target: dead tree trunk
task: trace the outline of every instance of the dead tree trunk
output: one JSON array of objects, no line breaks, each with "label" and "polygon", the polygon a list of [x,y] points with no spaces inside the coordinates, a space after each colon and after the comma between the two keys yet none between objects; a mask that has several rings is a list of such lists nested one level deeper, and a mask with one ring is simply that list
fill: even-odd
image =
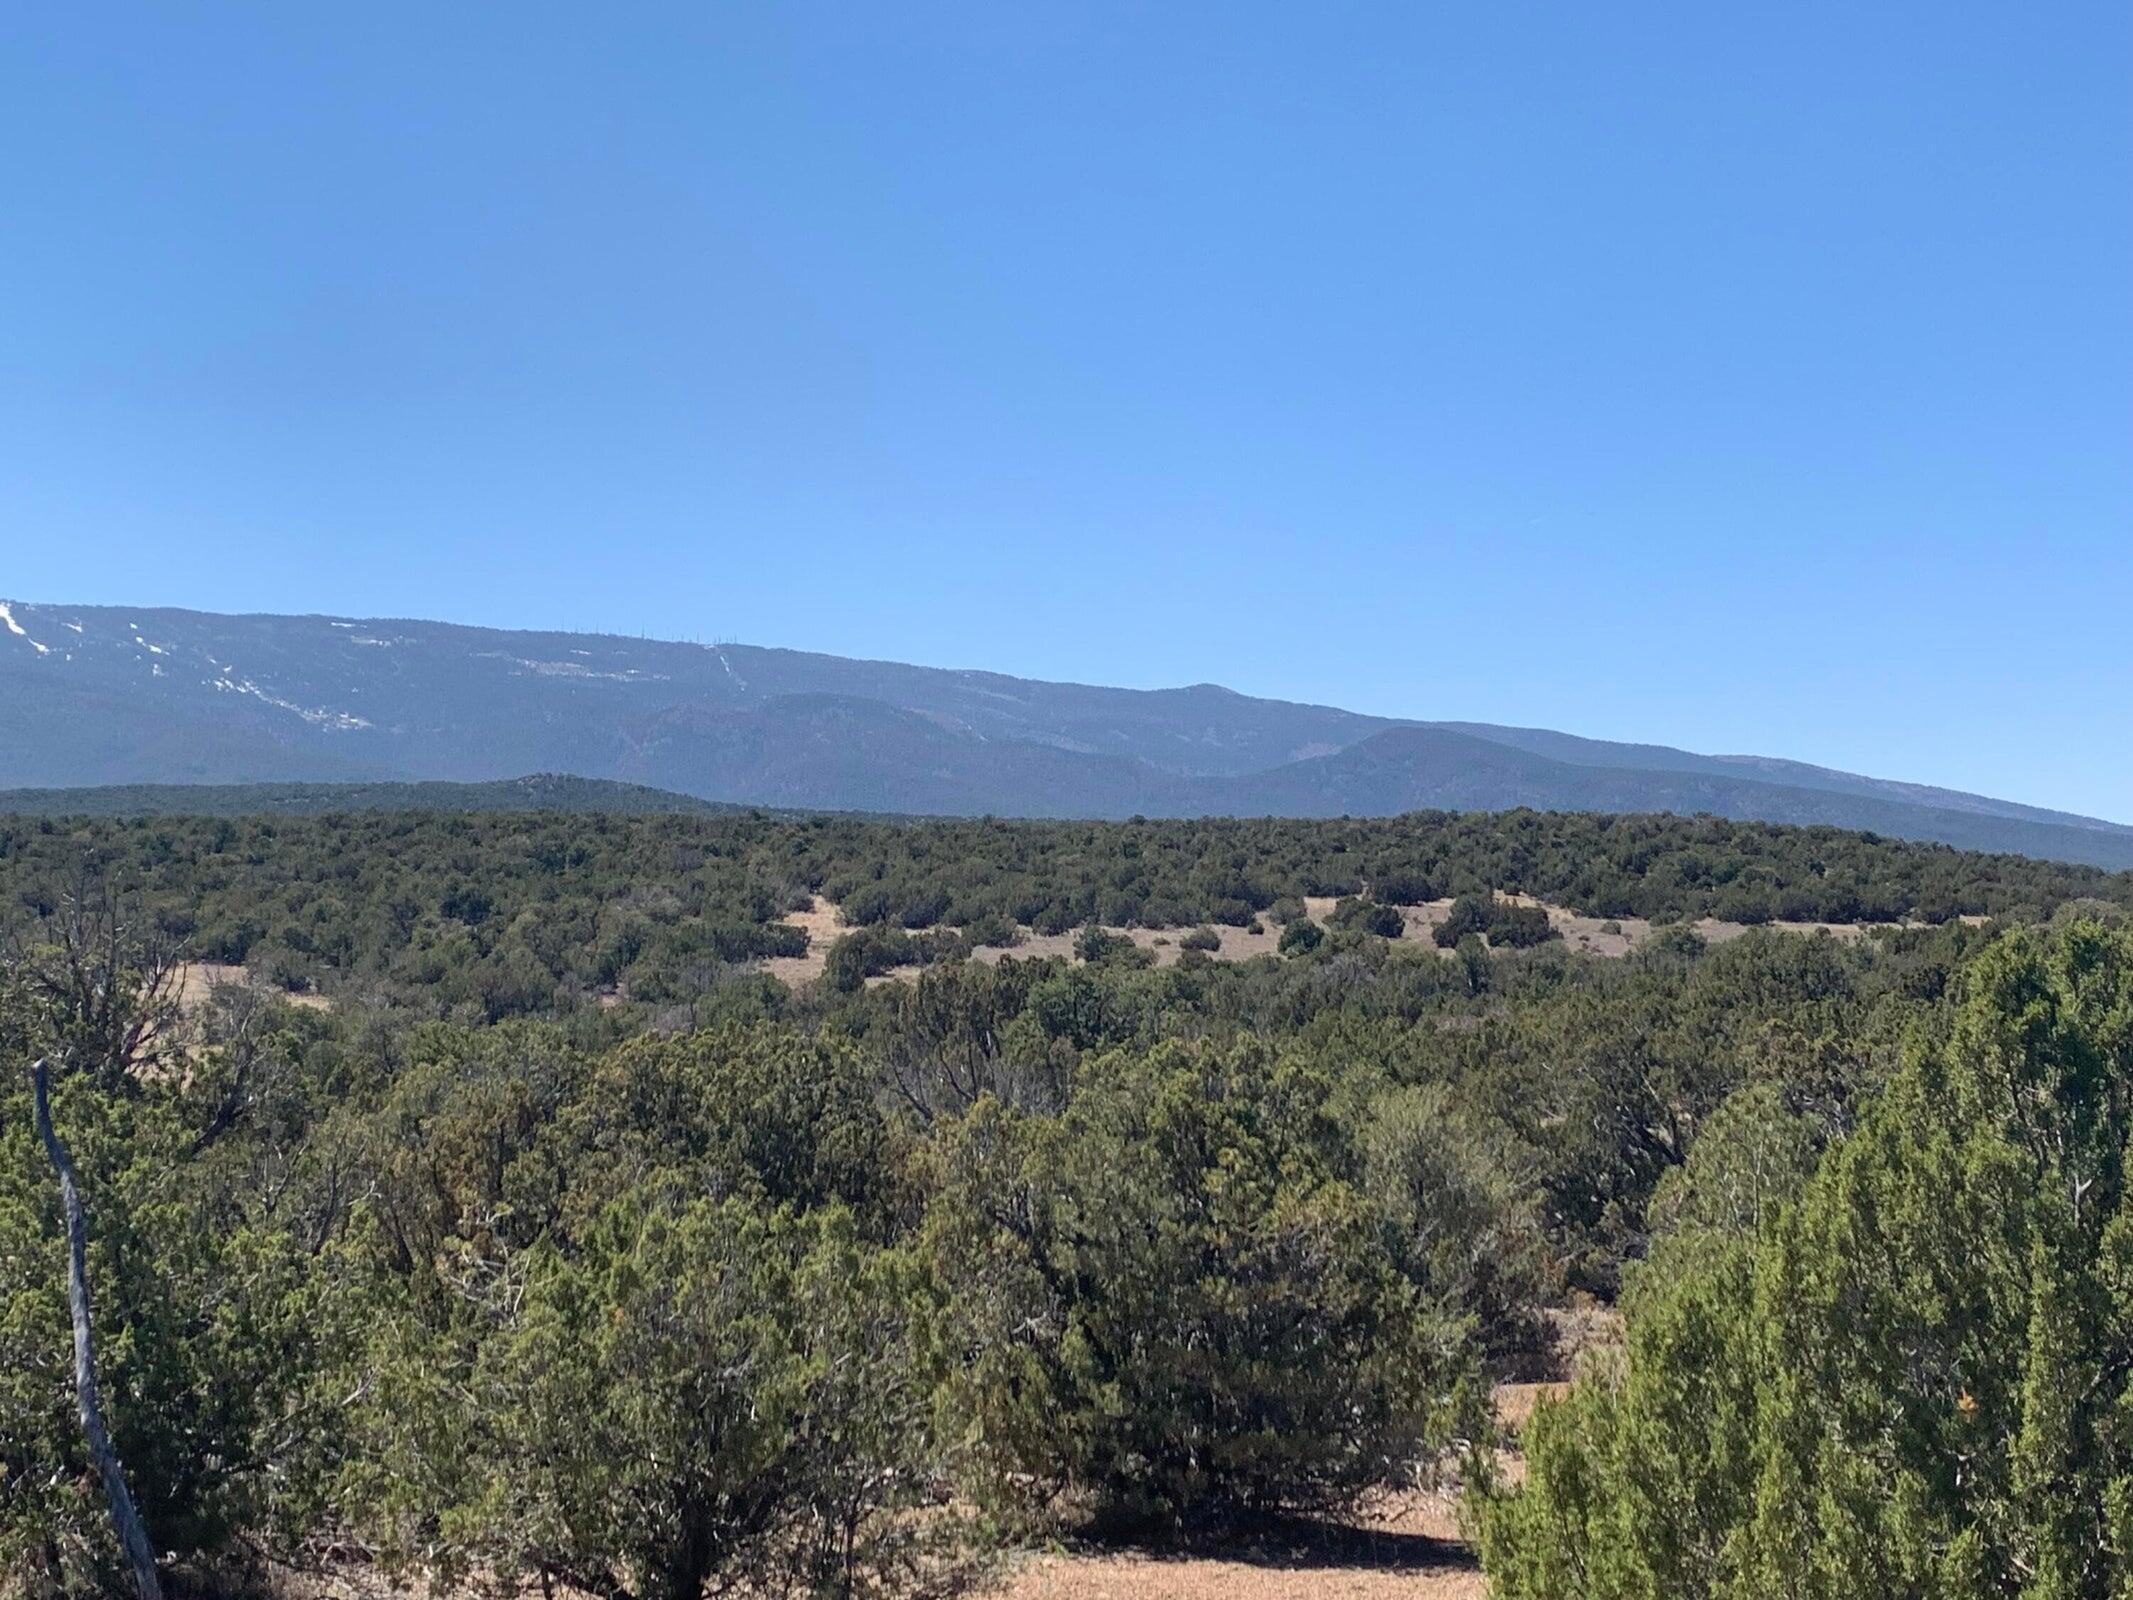
[{"label": "dead tree trunk", "polygon": [[46,1063],[40,1059],[30,1068],[36,1127],[58,1177],[69,1251],[68,1300],[72,1324],[78,1412],[88,1449],[102,1480],[115,1533],[131,1567],[140,1600],[163,1600],[154,1555],[128,1489],[123,1469],[106,1431],[97,1390],[91,1316],[85,1268],[86,1217],[70,1156],[56,1134],[49,1111]]}]

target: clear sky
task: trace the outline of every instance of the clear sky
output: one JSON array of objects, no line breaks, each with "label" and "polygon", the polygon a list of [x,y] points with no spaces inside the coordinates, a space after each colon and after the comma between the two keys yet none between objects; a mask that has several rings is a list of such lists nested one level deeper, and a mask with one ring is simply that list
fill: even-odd
[{"label": "clear sky", "polygon": [[390,615],[717,638],[1142,686],[1198,681],[1394,714],[1503,721],[1820,761],[2133,820],[2133,6],[2097,3],[1504,4],[406,5],[14,5],[0,13],[0,597]]}]

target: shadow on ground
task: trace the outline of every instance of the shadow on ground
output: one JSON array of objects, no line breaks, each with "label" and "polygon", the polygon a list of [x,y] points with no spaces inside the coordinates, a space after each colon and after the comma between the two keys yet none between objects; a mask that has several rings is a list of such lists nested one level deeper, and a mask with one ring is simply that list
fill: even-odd
[{"label": "shadow on ground", "polygon": [[1304,1519],[1281,1519],[1253,1529],[1233,1529],[1221,1540],[1170,1541],[1128,1537],[1081,1536],[1065,1547],[1077,1556],[1128,1556],[1153,1563],[1222,1561],[1239,1565],[1290,1570],[1329,1569],[1405,1572],[1479,1571],[1473,1550],[1460,1540],[1423,1532],[1336,1524]]}]

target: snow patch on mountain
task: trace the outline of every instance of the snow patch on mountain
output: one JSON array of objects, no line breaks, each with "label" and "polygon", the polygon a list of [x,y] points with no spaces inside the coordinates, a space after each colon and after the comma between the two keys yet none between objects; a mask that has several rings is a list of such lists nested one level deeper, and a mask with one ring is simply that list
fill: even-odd
[{"label": "snow patch on mountain", "polygon": [[26,629],[14,618],[9,602],[0,602],[0,624],[4,624],[8,632],[27,641],[39,655],[50,655],[49,647],[30,637]]}]

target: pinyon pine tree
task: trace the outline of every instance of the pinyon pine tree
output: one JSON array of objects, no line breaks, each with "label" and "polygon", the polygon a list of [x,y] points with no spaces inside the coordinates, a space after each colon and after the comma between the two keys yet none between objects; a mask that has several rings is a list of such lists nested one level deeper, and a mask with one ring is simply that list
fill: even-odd
[{"label": "pinyon pine tree", "polygon": [[1968,967],[1951,1037],[1917,1046],[1853,1135],[1828,1151],[1796,1200],[1767,1217],[1755,1234],[1688,1225],[1663,1245],[1633,1293],[1626,1361],[1534,1419],[1524,1489],[1485,1498],[1480,1515],[1484,1562],[1501,1600],[1766,1600],[1770,1597],[2093,1600],[2133,1594],[2133,1198],[2127,1194],[2127,1139],[2133,1128],[2133,936],[2091,924],[2000,939]]}]

